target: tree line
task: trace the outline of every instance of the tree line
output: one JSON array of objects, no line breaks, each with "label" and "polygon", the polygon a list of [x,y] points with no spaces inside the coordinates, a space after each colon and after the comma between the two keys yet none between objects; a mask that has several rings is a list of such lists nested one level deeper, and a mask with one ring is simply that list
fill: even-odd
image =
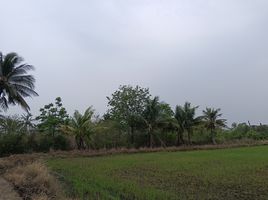
[{"label": "tree line", "polygon": [[[148,88],[143,88],[139,86],[123,85],[118,88],[111,96],[107,97],[108,105],[108,110],[102,117],[95,116],[95,112],[92,106],[87,109],[82,113],[75,111],[73,115],[69,115],[63,105],[61,97],[57,97],[54,103],[49,103],[40,109],[40,113],[37,117],[33,117],[30,113],[30,108],[25,99],[27,97],[37,96],[38,94],[34,91],[35,81],[34,77],[28,73],[35,68],[31,65],[25,64],[20,56],[15,53],[10,53],[4,56],[0,52],[0,105],[3,112],[7,110],[10,105],[19,105],[27,112],[22,116],[0,116],[0,149],[10,143],[11,146],[8,151],[12,151],[12,145],[18,145],[22,141],[26,142],[20,148],[29,151],[48,151],[50,148],[67,150],[75,148],[82,149],[90,149],[128,147],[160,147],[187,145],[206,143],[210,143],[215,144],[223,141],[223,138],[236,139],[246,138],[257,139],[263,139],[267,138],[268,128],[264,125],[255,127],[245,124],[234,125],[230,128],[227,127],[226,120],[222,118],[222,114],[220,108],[206,108],[199,117],[197,113],[198,106],[194,106],[190,102],[186,102],[182,105],[177,105],[173,110],[168,103],[163,101],[157,96],[152,96]],[[235,131],[240,130],[238,135]]]}]

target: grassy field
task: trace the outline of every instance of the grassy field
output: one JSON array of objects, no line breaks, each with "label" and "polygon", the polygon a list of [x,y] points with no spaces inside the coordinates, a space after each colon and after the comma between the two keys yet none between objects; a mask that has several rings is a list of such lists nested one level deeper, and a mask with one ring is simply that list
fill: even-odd
[{"label": "grassy field", "polygon": [[83,158],[66,158],[62,159],[56,158],[48,160],[47,165],[54,171],[60,174],[65,186],[67,192],[81,199],[268,199],[268,146],[255,147],[215,150],[210,150],[183,152],[166,152],[154,153],[132,154],[125,154],[101,157]]}]

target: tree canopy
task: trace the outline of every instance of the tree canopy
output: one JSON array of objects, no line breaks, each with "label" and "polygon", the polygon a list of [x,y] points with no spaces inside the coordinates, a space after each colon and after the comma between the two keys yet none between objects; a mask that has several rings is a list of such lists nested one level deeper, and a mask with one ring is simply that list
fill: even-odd
[{"label": "tree canopy", "polygon": [[119,87],[119,89],[112,94],[111,97],[107,97],[109,110],[107,115],[112,119],[119,121],[122,126],[130,129],[131,138],[131,143],[133,143],[134,139],[134,129],[136,125],[137,120],[141,117],[143,112],[144,112],[146,105],[151,95],[150,96],[149,89],[147,88],[143,88],[139,86],[133,87],[128,85],[124,85]]}]

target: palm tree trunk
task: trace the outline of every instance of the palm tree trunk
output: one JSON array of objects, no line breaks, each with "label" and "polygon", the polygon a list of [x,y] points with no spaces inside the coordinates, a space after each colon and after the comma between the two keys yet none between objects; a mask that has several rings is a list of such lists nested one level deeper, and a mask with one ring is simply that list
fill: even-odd
[{"label": "palm tree trunk", "polygon": [[85,145],[84,138],[82,136],[80,139],[81,147],[84,151],[85,149]]},{"label": "palm tree trunk", "polygon": [[148,127],[148,145],[151,149],[153,146],[153,133],[152,135],[153,129],[151,124],[149,124]]},{"label": "palm tree trunk", "polygon": [[211,128],[211,139],[213,144],[216,145],[215,134],[214,130]]},{"label": "palm tree trunk", "polygon": [[130,127],[130,131],[131,137],[130,135],[131,139],[130,142],[133,146],[134,142],[134,127],[132,126]]},{"label": "palm tree trunk", "polygon": [[183,133],[182,131],[178,131],[177,134],[177,146],[182,145],[180,144],[184,144]]},{"label": "palm tree trunk", "polygon": [[182,144],[185,144],[183,137],[183,132],[181,132],[180,135],[180,139]]},{"label": "palm tree trunk", "polygon": [[82,137],[80,135],[76,140],[78,150],[84,150],[85,149],[84,146],[84,142]]},{"label": "palm tree trunk", "polygon": [[181,143],[181,141],[180,138],[181,140],[180,136],[180,132],[178,130],[177,135],[177,145],[178,147]]},{"label": "palm tree trunk", "polygon": [[191,132],[193,131],[189,130],[187,131],[188,135],[188,145],[191,145],[192,144],[191,137]]},{"label": "palm tree trunk", "polygon": [[149,134],[150,144],[150,148],[153,148],[153,136],[151,132]]}]

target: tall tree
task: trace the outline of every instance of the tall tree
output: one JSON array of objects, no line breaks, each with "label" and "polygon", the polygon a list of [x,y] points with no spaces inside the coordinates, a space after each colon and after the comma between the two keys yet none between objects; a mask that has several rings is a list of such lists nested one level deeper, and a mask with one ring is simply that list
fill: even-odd
[{"label": "tall tree", "polygon": [[129,130],[130,134],[130,143],[133,144],[134,142],[134,130],[136,126],[137,121],[140,117],[144,111],[146,104],[150,97],[149,91],[150,90],[146,88],[142,88],[139,86],[134,87],[127,85],[122,85],[124,86],[120,86],[118,90],[113,93],[111,97],[107,97],[109,109],[107,114],[106,117],[108,116],[113,119],[119,121],[122,126],[127,128]]},{"label": "tall tree", "polygon": [[91,106],[84,112],[84,114],[79,113],[79,111],[75,111],[73,117],[72,116],[69,123],[70,124],[61,126],[61,129],[64,133],[75,136],[75,138],[78,149],[85,149],[87,145],[88,148],[89,146],[90,135],[94,132],[93,131],[94,125],[92,121],[92,117],[94,113],[94,111]]},{"label": "tall tree", "polygon": [[203,119],[205,127],[210,131],[211,135],[211,142],[214,144],[216,144],[215,137],[216,133],[216,129],[226,127],[226,119],[221,119],[222,113],[220,113],[220,109],[208,108],[205,109],[207,110],[203,110]]},{"label": "tall tree", "polygon": [[23,63],[23,58],[16,53],[10,53],[4,56],[0,51],[0,106],[5,110],[7,109],[9,104],[15,105],[16,104],[20,105],[27,111],[31,110],[29,106],[25,101],[25,97],[38,96],[38,94],[34,90],[34,86],[35,80],[33,76],[28,74],[28,71],[34,69],[34,66]]}]

